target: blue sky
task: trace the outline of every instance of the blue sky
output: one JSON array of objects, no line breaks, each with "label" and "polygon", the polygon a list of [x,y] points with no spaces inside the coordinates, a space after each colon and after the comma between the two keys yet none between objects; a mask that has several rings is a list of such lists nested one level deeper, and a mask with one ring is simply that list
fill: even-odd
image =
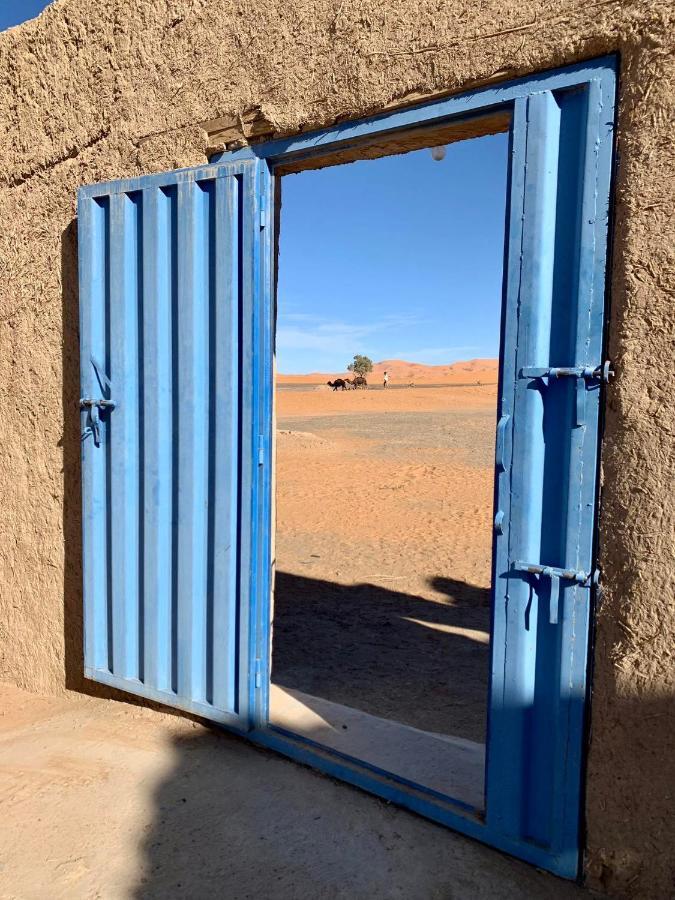
[{"label": "blue sky", "polygon": [[49,4],[48,0],[0,0],[0,31],[29,19],[34,18]]},{"label": "blue sky", "polygon": [[279,257],[277,354],[279,372],[341,372],[355,353],[364,353],[376,361],[393,357],[434,365],[477,357],[498,356],[503,257],[508,136],[501,134],[450,144],[444,160],[434,162],[428,149],[283,177]]}]

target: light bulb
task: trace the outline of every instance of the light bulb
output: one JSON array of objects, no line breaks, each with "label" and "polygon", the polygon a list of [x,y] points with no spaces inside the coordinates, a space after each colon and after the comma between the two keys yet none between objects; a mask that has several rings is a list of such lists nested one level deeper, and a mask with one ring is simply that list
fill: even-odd
[{"label": "light bulb", "polygon": [[446,147],[444,146],[431,147],[431,152],[432,158],[436,161],[441,161],[445,158],[446,152]]}]

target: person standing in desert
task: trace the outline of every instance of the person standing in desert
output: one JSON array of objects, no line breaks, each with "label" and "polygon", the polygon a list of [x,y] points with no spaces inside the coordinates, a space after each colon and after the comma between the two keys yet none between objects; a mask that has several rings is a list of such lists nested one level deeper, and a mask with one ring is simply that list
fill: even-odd
[{"label": "person standing in desert", "polygon": [[389,378],[390,378],[389,373],[386,369],[383,375],[383,388],[387,389]]}]

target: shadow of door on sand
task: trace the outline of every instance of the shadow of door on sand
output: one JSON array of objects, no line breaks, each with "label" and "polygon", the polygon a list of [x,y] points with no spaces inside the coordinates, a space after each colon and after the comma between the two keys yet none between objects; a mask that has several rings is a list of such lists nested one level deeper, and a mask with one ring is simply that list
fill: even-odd
[{"label": "shadow of door on sand", "polygon": [[369,584],[346,585],[277,571],[275,585],[272,662],[273,683],[427,731],[446,734],[481,742],[485,740],[489,661],[490,590],[459,581],[440,577],[429,580],[431,585],[449,598],[445,603]]}]

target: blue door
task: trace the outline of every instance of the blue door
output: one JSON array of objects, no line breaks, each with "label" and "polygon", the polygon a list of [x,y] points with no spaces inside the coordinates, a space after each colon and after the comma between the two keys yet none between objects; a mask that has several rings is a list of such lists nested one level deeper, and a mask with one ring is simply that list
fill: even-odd
[{"label": "blue door", "polygon": [[[385,145],[412,129],[458,123],[464,136],[470,117],[499,114],[508,117],[511,151],[501,365],[496,450],[490,695],[484,808],[467,810],[459,804],[427,794],[354,760],[331,755],[294,736],[261,727],[251,735],[255,740],[568,878],[577,876],[581,855],[588,652],[596,574],[594,570],[601,398],[608,375],[603,345],[617,60],[608,57],[388,112],[357,122],[340,122],[324,130],[263,143],[221,156],[222,161],[245,158],[253,153],[280,174],[354,157],[360,147]],[[266,721],[263,695],[261,723]]]},{"label": "blue door", "polygon": [[270,187],[267,167],[252,160],[204,167],[83,188],[79,196],[81,372],[85,666],[87,677],[245,730],[249,728],[257,664],[252,629],[255,613],[251,599],[257,576],[258,493],[268,437],[255,396],[264,349],[260,318],[267,294],[261,274],[268,258],[263,198]]},{"label": "blue door", "polygon": [[[253,739],[568,878],[579,869],[589,627],[592,619],[601,389],[607,378],[603,341],[616,59],[606,58],[350,123],[229,153],[206,167],[83,188],[79,196],[85,665],[88,677],[250,732]],[[485,807],[478,811],[431,796],[268,727],[271,554],[271,446],[273,367],[272,177],[315,157],[423,126],[463,120],[486,111],[509,116],[511,144],[507,261],[496,451],[492,648]]]}]

